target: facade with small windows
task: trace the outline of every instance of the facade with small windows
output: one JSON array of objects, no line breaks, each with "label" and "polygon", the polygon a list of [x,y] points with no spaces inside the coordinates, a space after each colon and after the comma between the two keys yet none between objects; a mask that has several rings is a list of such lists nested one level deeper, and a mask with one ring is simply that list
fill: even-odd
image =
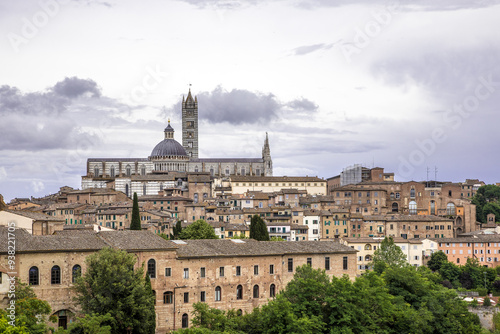
[{"label": "facade with small windows", "polygon": [[458,265],[462,265],[466,264],[468,258],[473,258],[478,260],[480,264],[486,267],[496,267],[500,265],[500,235],[496,234],[489,235],[482,235],[442,239],[437,239],[433,240],[438,244],[438,250],[443,251],[446,255],[449,261]]},{"label": "facade with small windows", "polygon": [[[243,313],[251,312],[253,308],[262,305],[275,296],[293,277],[297,266],[308,264],[315,268],[325,269],[328,275],[339,277],[346,275],[352,279],[356,278],[356,251],[337,242],[307,242],[296,243],[274,242],[260,242],[253,240],[203,240],[167,241],[152,233],[144,231],[109,231],[105,232],[67,231],[48,236],[32,236],[20,228],[16,233],[16,241],[19,245],[16,255],[16,273],[21,280],[30,284],[39,298],[47,300],[58,319],[58,325],[65,327],[79,310],[72,300],[72,280],[86,270],[85,257],[105,247],[123,249],[137,257],[137,268],[143,264],[150,277],[155,299],[157,334],[190,326],[194,302],[205,302],[211,307],[225,310],[236,309]],[[1,268],[6,268],[7,242],[0,241]],[[0,228],[0,240],[7,240],[7,228]],[[6,291],[0,291],[0,298],[4,304],[8,301]]]},{"label": "facade with small windows", "polygon": [[326,180],[316,177],[308,177],[310,176],[300,177],[276,176],[270,177],[240,176],[236,175],[230,177],[230,186],[232,190],[232,194],[244,194],[250,192],[260,191],[268,193],[275,192],[283,192],[282,196],[286,196],[288,194],[293,197],[294,201],[300,199],[300,193],[296,191],[306,191],[309,195],[326,195],[327,184]]}]

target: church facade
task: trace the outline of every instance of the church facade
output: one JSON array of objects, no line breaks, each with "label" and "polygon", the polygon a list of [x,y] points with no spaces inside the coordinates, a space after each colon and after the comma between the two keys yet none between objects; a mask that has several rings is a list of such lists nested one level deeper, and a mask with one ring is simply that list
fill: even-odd
[{"label": "church facade", "polygon": [[193,97],[190,90],[187,96],[182,102],[182,145],[174,139],[174,129],[168,124],[164,131],[164,139],[155,146],[148,158],[88,158],[87,163],[87,173],[82,178],[82,189],[110,187],[110,182],[112,188],[125,193],[130,198],[135,191],[138,195],[156,195],[162,189],[186,186],[187,174],[208,173],[214,178],[222,179],[234,176],[273,176],[272,160],[267,132],[261,158],[199,158],[198,150],[199,146],[198,127],[198,104],[197,97]]}]

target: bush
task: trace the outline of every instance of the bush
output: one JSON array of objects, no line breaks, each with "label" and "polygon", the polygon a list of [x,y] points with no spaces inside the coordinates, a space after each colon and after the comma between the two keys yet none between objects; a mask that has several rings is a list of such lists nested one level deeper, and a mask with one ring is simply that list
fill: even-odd
[{"label": "bush", "polygon": [[452,283],[448,280],[443,280],[441,283],[443,286],[449,289],[452,289],[453,287]]},{"label": "bush", "polygon": [[475,299],[469,304],[474,308],[478,307],[479,304],[477,300]]},{"label": "bush", "polygon": [[477,291],[480,297],[481,296],[487,296],[488,290],[485,288],[476,288],[475,291]]},{"label": "bush", "polygon": [[484,298],[483,306],[487,307],[490,306],[491,306],[491,301],[489,297],[485,297],[487,298]]}]

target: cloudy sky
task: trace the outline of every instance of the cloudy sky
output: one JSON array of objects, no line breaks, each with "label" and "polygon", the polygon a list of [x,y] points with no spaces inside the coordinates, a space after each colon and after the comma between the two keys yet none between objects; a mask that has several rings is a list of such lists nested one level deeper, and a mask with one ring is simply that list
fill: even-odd
[{"label": "cloudy sky", "polygon": [[368,167],[379,166],[396,173],[396,180],[426,180],[429,167],[432,180],[437,166],[439,180],[454,181],[477,178],[489,183],[500,182],[498,150],[500,139],[500,5],[498,1],[421,0],[382,1],[312,0],[31,0],[22,1],[0,0],[0,166],[0,192],[8,201],[14,197],[45,196],[66,185],[78,188],[89,157],[146,157],[162,138],[168,117],[176,131],[176,139],[181,142],[180,101],[190,88],[198,96],[200,121],[200,157],[260,157],[266,131],[270,139],[275,175],[313,175],[327,178],[339,174],[344,167],[359,163]]}]

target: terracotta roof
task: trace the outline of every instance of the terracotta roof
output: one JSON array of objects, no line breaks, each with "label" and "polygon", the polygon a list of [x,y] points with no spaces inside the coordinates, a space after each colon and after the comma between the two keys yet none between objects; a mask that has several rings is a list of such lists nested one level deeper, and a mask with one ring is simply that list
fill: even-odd
[{"label": "terracotta roof", "polygon": [[[384,239],[384,237],[379,238],[377,237],[373,238],[369,237],[362,237],[358,238],[343,238],[341,239],[349,243],[381,243]],[[406,239],[399,237],[393,237],[394,242],[397,243],[406,243],[417,244],[421,244],[423,239],[419,239],[415,238]]]},{"label": "terracotta roof", "polygon": [[128,251],[141,250],[164,250],[176,248],[176,245],[170,241],[165,240],[159,236],[149,231],[136,231],[128,230],[126,231],[102,231],[98,233],[103,240],[114,247]]},{"label": "terracotta roof", "polygon": [[32,219],[38,221],[58,221],[62,222],[66,220],[63,219],[55,218],[55,217],[47,215],[42,213],[25,210],[15,210],[5,209],[4,212],[8,212],[14,214]]},{"label": "terracotta roof", "polygon": [[295,176],[291,177],[287,176],[243,176],[235,175],[230,177],[232,182],[290,182],[326,182],[326,180],[317,177],[301,176]]},{"label": "terracotta roof", "polygon": [[356,253],[357,251],[349,247],[333,241],[310,241],[292,242],[256,241],[252,239],[245,239],[240,241],[236,241],[227,239],[219,240],[184,240],[186,244],[178,244],[177,254],[178,258],[200,258],[246,256],[288,255],[301,254],[309,254]]}]

